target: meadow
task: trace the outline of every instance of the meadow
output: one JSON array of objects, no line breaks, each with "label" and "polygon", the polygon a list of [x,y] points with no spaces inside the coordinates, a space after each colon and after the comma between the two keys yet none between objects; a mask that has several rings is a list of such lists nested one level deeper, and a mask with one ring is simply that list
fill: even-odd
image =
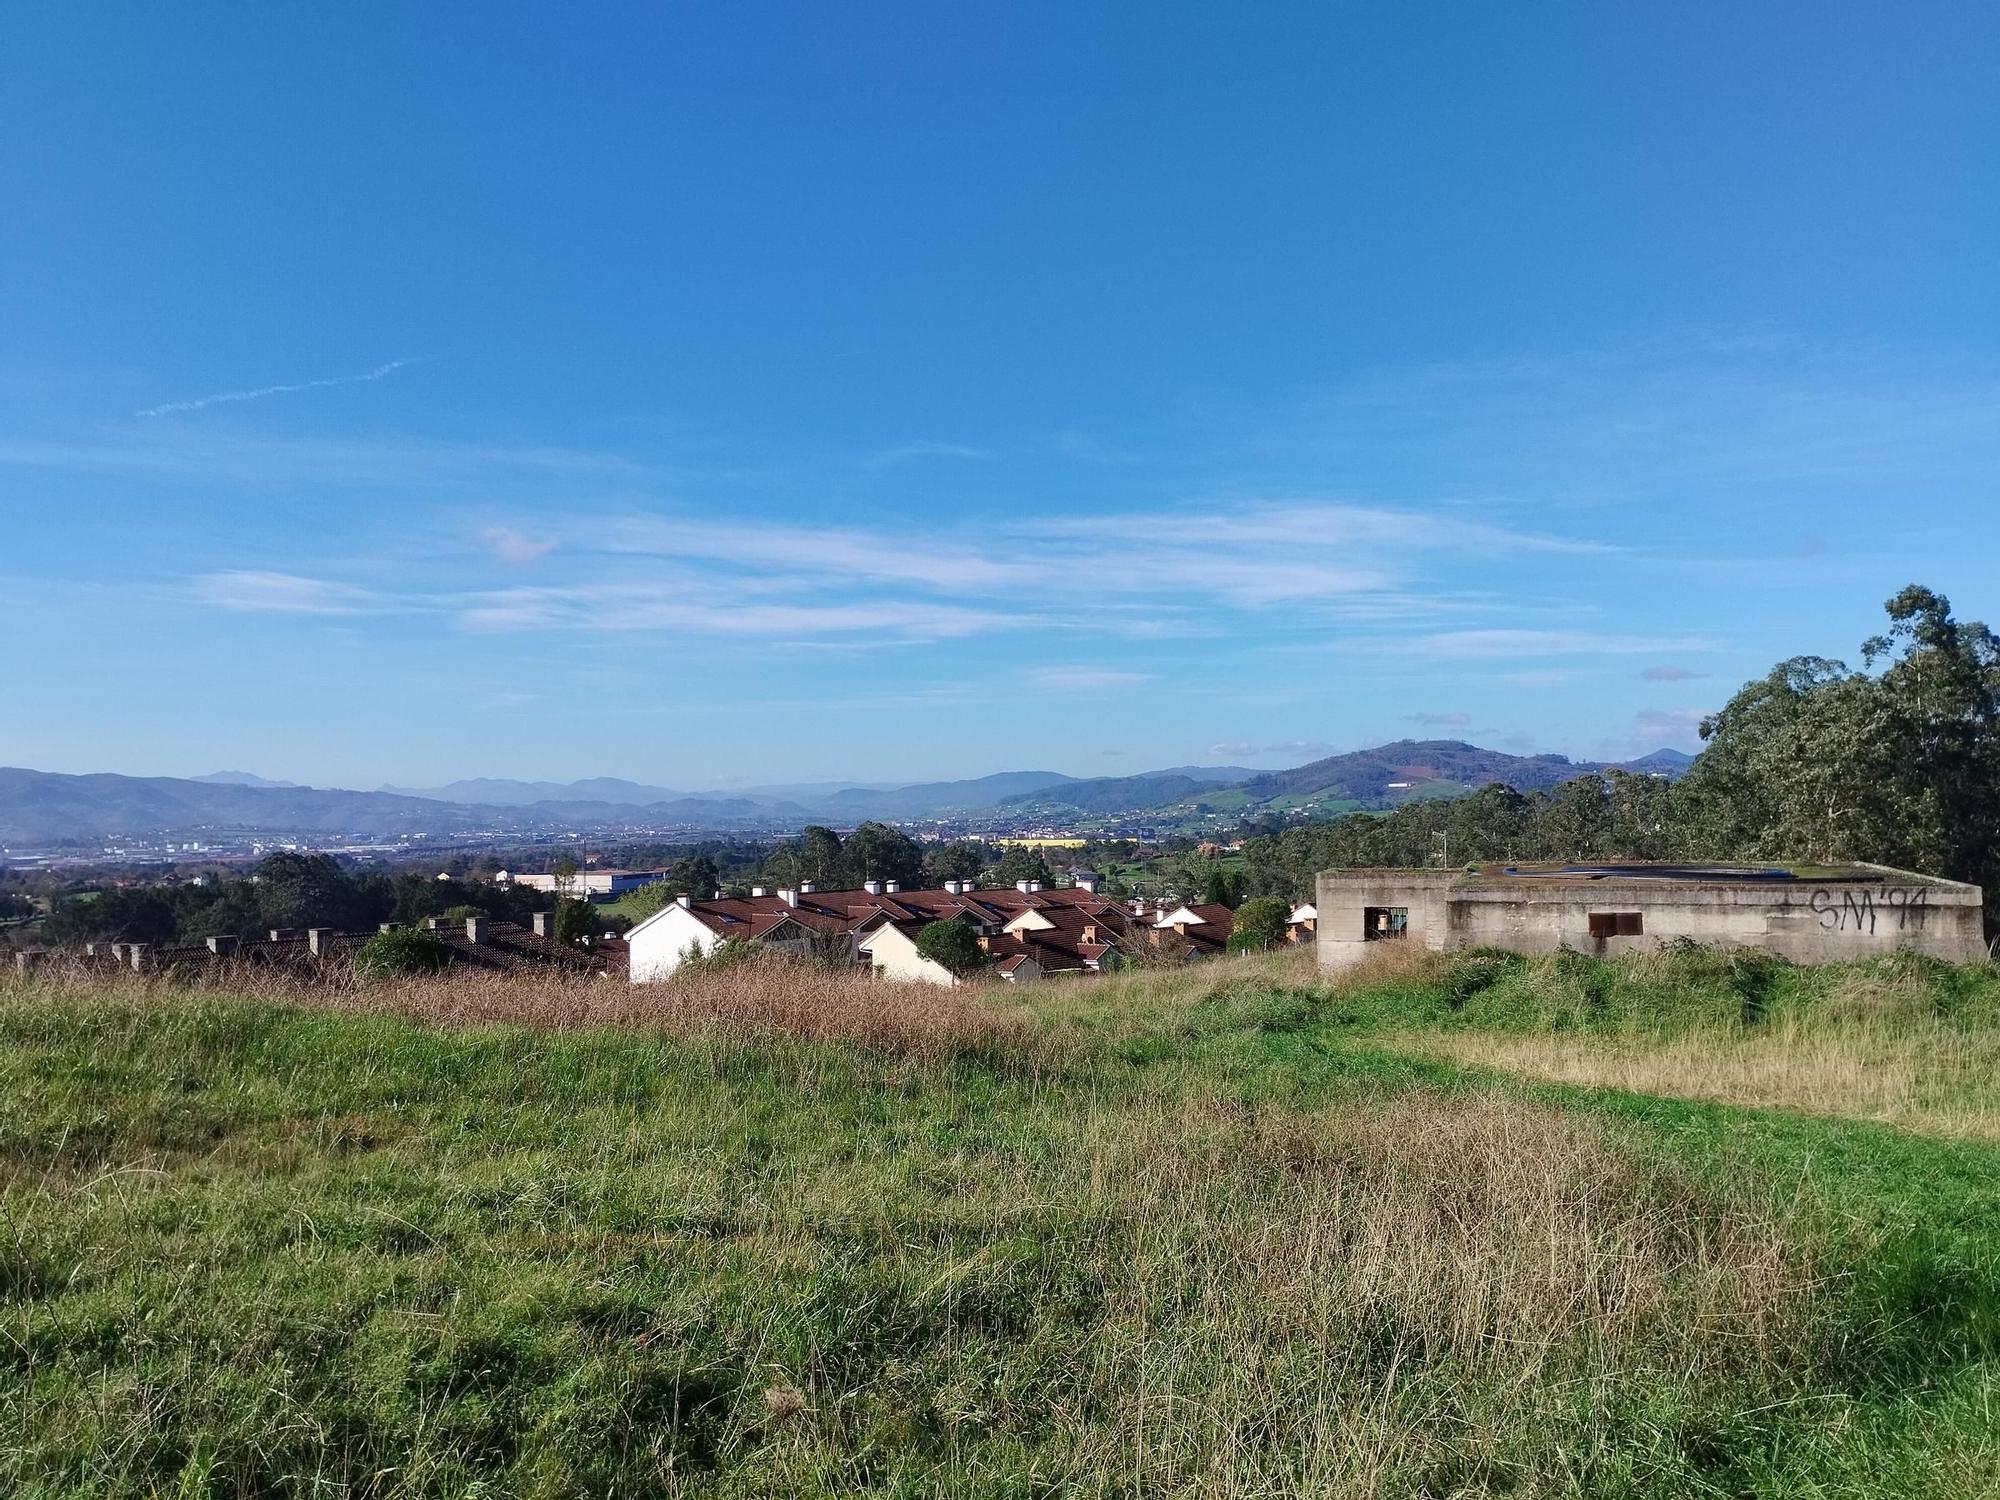
[{"label": "meadow", "polygon": [[0,983],[0,1493],[18,1496],[1088,1495],[1093,1496],[1956,1496],[2000,1493],[2000,979],[1905,958],[1815,970],[1690,948],[1616,961],[1394,951],[1331,985],[1292,952],[1034,988],[921,989],[776,963],[653,986],[462,977],[329,989],[44,974]]}]

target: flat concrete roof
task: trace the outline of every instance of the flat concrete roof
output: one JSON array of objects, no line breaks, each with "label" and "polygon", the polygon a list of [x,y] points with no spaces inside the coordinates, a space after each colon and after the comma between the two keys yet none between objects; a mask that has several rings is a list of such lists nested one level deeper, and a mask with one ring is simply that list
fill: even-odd
[{"label": "flat concrete roof", "polygon": [[1698,862],[1667,863],[1616,861],[1609,862],[1484,864],[1478,868],[1478,878],[1489,879],[1577,882],[1640,880],[1679,883],[1759,883],[1883,881],[1886,871],[1853,864],[1823,865],[1702,863]]},{"label": "flat concrete roof", "polygon": [[1336,877],[1376,878],[1395,877],[1532,886],[1638,882],[1667,885],[1766,885],[1894,882],[1900,885],[1918,883],[1949,887],[1959,884],[1948,879],[1862,863],[1815,864],[1799,862],[1714,862],[1582,861],[1569,863],[1520,861],[1487,863],[1455,869],[1413,868],[1337,869],[1325,872]]}]

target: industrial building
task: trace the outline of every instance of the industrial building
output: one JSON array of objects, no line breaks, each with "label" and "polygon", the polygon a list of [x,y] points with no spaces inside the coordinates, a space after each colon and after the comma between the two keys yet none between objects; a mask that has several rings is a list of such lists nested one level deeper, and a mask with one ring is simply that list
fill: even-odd
[{"label": "industrial building", "polygon": [[1376,942],[1402,941],[1442,950],[1489,946],[1531,954],[1568,949],[1601,956],[1642,950],[1677,940],[1766,951],[1800,963],[1822,963],[1908,949],[1957,963],[1985,956],[1979,887],[1868,863],[1841,866],[1609,863],[1560,865],[1496,864],[1462,870],[1370,869],[1326,871],[1317,876],[1315,938],[1319,967],[1335,970],[1361,960]]}]

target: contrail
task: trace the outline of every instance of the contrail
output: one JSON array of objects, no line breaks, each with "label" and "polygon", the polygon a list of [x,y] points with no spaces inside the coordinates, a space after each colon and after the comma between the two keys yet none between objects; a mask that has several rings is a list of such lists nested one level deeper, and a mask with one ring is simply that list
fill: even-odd
[{"label": "contrail", "polygon": [[190,400],[171,402],[134,412],[136,417],[155,417],[176,413],[195,411],[218,404],[248,401],[276,395],[351,384],[377,381],[402,368],[422,362],[414,359],[398,359],[379,365],[366,373],[287,384],[280,384],[244,391],[222,393]]}]

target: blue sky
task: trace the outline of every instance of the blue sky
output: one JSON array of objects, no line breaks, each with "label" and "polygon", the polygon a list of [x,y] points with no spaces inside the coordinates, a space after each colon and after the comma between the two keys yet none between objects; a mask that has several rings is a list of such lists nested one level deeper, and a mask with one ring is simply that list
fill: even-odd
[{"label": "blue sky", "polygon": [[1099,775],[1221,759],[1273,766],[1406,735],[1599,756],[1694,744],[1693,721],[1783,655],[1852,654],[1897,586],[1921,579],[1989,619],[2000,569],[2000,11],[1988,5],[1530,6],[6,6],[0,22],[0,586],[13,645],[0,663],[0,763],[164,775],[236,768],[327,785],[618,774],[688,788],[814,777],[915,780],[1030,766]]}]

